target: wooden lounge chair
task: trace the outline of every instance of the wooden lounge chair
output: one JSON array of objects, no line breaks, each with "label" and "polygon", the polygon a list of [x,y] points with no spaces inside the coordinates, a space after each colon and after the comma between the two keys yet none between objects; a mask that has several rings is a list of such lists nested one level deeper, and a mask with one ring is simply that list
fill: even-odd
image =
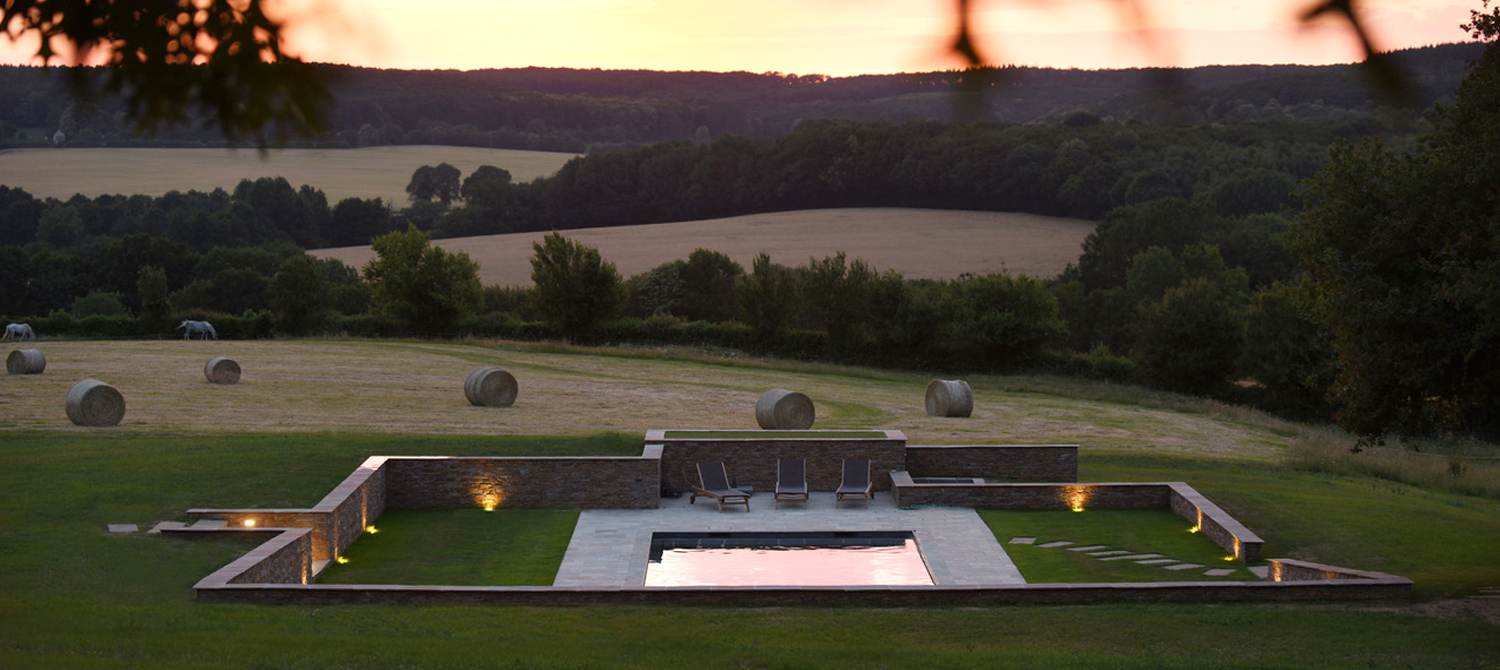
[{"label": "wooden lounge chair", "polygon": [[872,499],[873,484],[871,478],[871,462],[867,459],[843,459],[843,468],[842,481],[836,492],[836,508],[838,503],[846,499],[861,499],[867,501]]},{"label": "wooden lounge chair", "polygon": [[718,505],[719,512],[723,510],[724,505],[742,505],[749,511],[750,494],[731,487],[724,464],[720,462],[713,463],[700,463],[696,464],[699,477],[690,497],[690,504],[694,504],[699,496],[713,498]]},{"label": "wooden lounge chair", "polygon": [[781,502],[808,502],[808,488],[806,478],[805,460],[800,458],[778,460],[778,477],[774,497],[774,504],[778,507]]}]

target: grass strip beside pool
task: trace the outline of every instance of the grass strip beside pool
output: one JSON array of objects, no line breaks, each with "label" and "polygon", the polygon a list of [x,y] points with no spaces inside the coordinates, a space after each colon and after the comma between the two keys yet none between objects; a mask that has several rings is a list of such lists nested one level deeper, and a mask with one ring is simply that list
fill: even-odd
[{"label": "grass strip beside pool", "polygon": [[[1080,513],[1065,511],[1024,511],[980,510],[980,515],[1029,583],[1061,583],[1256,580],[1241,560],[1225,560],[1226,552],[1201,533],[1189,532],[1190,524],[1169,510],[1091,510]],[[1099,546],[1096,552],[1130,552],[1114,556],[1157,554],[1161,556],[1139,560],[1175,559],[1180,563],[1199,564],[1201,568],[1178,570],[1164,569],[1171,563],[1139,564],[1129,559],[1108,560],[1111,556],[1090,556],[1088,551],[1071,551],[1076,547]],[[1226,576],[1210,576],[1203,573],[1213,568],[1234,568],[1236,573]],[[1015,537],[1035,537],[1034,544],[1011,544]],[[1068,546],[1046,547],[1041,545],[1060,541],[1072,542]]]},{"label": "grass strip beside pool", "polygon": [[349,547],[343,557],[349,562],[331,565],[318,577],[321,584],[397,584],[475,586],[551,586],[561,563],[580,513],[574,510],[522,509],[503,508],[488,512],[477,509],[437,510],[389,510],[375,522],[376,533],[367,533]]}]

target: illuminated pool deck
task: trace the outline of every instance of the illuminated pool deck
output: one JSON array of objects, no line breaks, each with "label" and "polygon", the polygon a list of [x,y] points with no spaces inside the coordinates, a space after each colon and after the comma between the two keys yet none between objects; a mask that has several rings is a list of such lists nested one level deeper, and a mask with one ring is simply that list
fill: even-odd
[{"label": "illuminated pool deck", "polygon": [[690,506],[686,495],[679,499],[663,499],[657,510],[591,510],[582,512],[553,586],[604,588],[639,587],[644,585],[653,532],[796,532],[911,531],[914,535],[936,586],[1024,585],[1025,581],[991,531],[972,509],[931,508],[908,510],[896,509],[889,493],[877,493],[870,503],[847,501],[835,509],[833,493],[813,493],[807,505],[784,503],[779,509],[774,506],[770,492],[753,495],[748,513],[738,507],[719,512],[711,501],[702,500]]}]

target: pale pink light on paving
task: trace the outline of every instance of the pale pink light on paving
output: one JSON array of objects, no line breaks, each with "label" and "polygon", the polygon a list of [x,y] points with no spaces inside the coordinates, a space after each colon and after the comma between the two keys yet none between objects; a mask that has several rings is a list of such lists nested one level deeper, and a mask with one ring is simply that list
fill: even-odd
[{"label": "pale pink light on paving", "polygon": [[683,548],[663,550],[661,562],[648,565],[644,586],[651,587],[682,586],[843,586],[866,585],[929,585],[934,584],[913,540],[907,538],[903,546],[857,547],[719,548]]}]

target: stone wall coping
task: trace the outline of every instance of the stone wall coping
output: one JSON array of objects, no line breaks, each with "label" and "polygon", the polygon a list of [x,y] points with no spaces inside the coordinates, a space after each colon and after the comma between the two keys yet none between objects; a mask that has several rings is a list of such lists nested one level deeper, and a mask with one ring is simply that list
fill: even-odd
[{"label": "stone wall coping", "polygon": [[[725,429],[649,429],[646,434],[646,442],[653,443],[694,441],[713,442],[761,442],[784,441],[816,441],[823,440],[849,442],[874,441],[899,441],[906,442],[907,438],[903,431],[882,429],[816,429],[789,431]],[[730,437],[665,437],[667,432],[688,434],[697,433],[709,434],[729,432],[742,433],[744,436]],[[853,432],[883,433],[884,437],[859,437],[835,436],[834,434],[846,434]],[[829,437],[809,437],[820,432],[830,433]],[[783,435],[779,436],[777,432],[796,433],[796,436]]]},{"label": "stone wall coping", "polygon": [[[312,528],[228,528],[212,530],[192,530],[184,528],[170,530],[164,529],[163,533],[199,532],[274,533],[272,537],[255,548],[199,581],[193,588],[200,592],[206,589],[219,589],[241,586],[230,584],[230,581],[266,560],[279,551],[303,537],[312,533]],[[251,587],[282,586],[273,584],[256,584]]]},{"label": "stone wall coping", "polygon": [[908,444],[908,449],[935,449],[958,448],[970,449],[975,448],[1068,448],[1078,449],[1080,445],[1074,444],[1016,444],[1007,443],[1003,444],[949,444],[931,445],[927,444],[915,445]]},{"label": "stone wall coping", "polygon": [[237,584],[200,582],[195,588],[200,599],[293,604],[372,603],[470,603],[581,606],[607,604],[723,604],[741,606],[779,606],[799,603],[868,605],[889,604],[944,606],[958,604],[1088,604],[1104,602],[1253,602],[1316,601],[1334,597],[1349,599],[1394,599],[1410,597],[1410,580],[1390,579],[1307,581],[1091,583],[1045,583],[985,586],[884,586],[776,587],[635,587],[601,588],[533,586],[492,586]]},{"label": "stone wall coping", "polygon": [[1356,584],[1366,582],[1376,582],[1398,584],[1413,584],[1412,580],[1402,576],[1379,572],[1348,568],[1288,558],[1269,559],[1267,563],[1278,563],[1318,571],[1327,572],[1336,575],[1335,579],[1327,580],[1290,580],[1279,583],[1320,582]]},{"label": "stone wall coping", "polygon": [[1239,522],[1233,517],[1208,498],[1184,482],[1173,482],[1168,484],[1173,491],[1198,508],[1205,516],[1213,519],[1226,531],[1240,539],[1242,543],[1263,543],[1262,539]]}]

